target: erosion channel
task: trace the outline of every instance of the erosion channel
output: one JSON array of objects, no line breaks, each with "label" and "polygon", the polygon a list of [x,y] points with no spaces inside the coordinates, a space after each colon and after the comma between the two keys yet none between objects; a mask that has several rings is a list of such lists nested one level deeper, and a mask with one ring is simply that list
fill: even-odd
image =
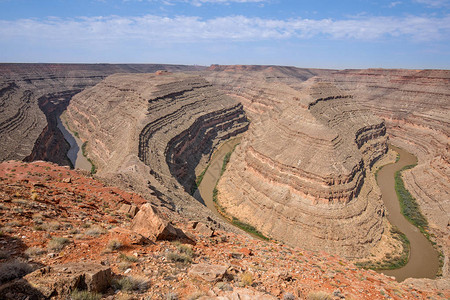
[{"label": "erosion channel", "polygon": [[439,258],[437,252],[423,234],[402,215],[398,198],[395,189],[395,173],[406,166],[416,164],[417,158],[412,154],[400,148],[390,145],[388,146],[400,155],[400,159],[395,163],[386,165],[378,172],[377,181],[382,193],[382,197],[388,212],[388,220],[402,232],[406,235],[410,242],[410,255],[408,263],[402,268],[391,270],[384,270],[381,272],[389,276],[393,276],[400,282],[409,277],[418,278],[435,278],[439,267]]}]

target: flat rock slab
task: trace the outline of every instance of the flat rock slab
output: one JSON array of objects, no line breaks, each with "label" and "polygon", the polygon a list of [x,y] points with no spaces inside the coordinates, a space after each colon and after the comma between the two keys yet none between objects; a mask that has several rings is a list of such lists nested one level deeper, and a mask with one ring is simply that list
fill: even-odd
[{"label": "flat rock slab", "polygon": [[110,286],[112,279],[112,274],[110,268],[99,264],[86,262],[77,262],[75,263],[71,263],[41,268],[25,276],[24,279],[45,297],[56,296],[64,300],[74,289],[82,290],[86,290],[94,292],[101,292],[105,290]]},{"label": "flat rock slab", "polygon": [[227,272],[229,266],[200,263],[201,264],[196,264],[192,266],[188,273],[190,277],[199,277],[204,280],[210,282],[218,281],[222,280],[226,276]]}]

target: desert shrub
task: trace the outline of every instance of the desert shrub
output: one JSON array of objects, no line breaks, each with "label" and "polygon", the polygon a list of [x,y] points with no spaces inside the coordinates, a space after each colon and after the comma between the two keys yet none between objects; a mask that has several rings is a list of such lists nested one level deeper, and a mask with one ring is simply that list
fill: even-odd
[{"label": "desert shrub", "polygon": [[45,250],[39,247],[31,247],[27,249],[26,249],[24,253],[26,256],[31,257],[36,257],[41,255],[45,253]]},{"label": "desert shrub", "polygon": [[118,240],[116,239],[112,239],[111,241],[110,239],[107,245],[108,246],[106,246],[109,251],[114,251],[120,249],[122,247],[122,243]]},{"label": "desert shrub", "polygon": [[17,261],[14,261],[10,262],[4,263],[0,265],[0,284],[10,281],[17,278],[20,278],[24,276],[33,271],[33,268],[28,264],[23,262]]},{"label": "desert shrub", "polygon": [[101,295],[97,293],[93,292],[85,291],[87,290],[80,291],[76,289],[71,293],[70,298],[70,300],[99,300],[101,299]]},{"label": "desert shrub", "polygon": [[61,251],[66,245],[70,243],[70,241],[68,238],[62,237],[55,237],[51,239],[47,246],[49,250],[56,251]]},{"label": "desert shrub", "polygon": [[185,264],[190,263],[192,262],[192,258],[185,254],[181,254],[173,252],[168,252],[170,253],[167,253],[166,257],[168,261],[178,263],[183,263]]},{"label": "desert shrub", "polygon": [[106,233],[106,232],[102,227],[98,226],[94,226],[86,231],[85,234],[87,235],[96,237],[102,234]]},{"label": "desert shrub", "polygon": [[249,286],[253,284],[253,277],[251,273],[247,271],[241,275],[241,286]]},{"label": "desert shrub", "polygon": [[185,255],[191,258],[192,258],[193,254],[192,246],[183,244],[181,244],[177,246],[179,252],[182,253],[187,254]]},{"label": "desert shrub", "polygon": [[148,289],[150,283],[148,279],[144,277],[138,276],[127,276],[119,279],[114,282],[113,285],[116,288],[121,290],[122,291],[142,291]]},{"label": "desert shrub", "polygon": [[313,292],[308,294],[307,299],[310,300],[332,300],[332,298],[328,293],[321,291],[317,291],[319,292]]},{"label": "desert shrub", "polygon": [[123,261],[118,264],[118,269],[123,272],[132,267],[132,265],[130,262],[126,261]]},{"label": "desert shrub", "polygon": [[72,234],[79,234],[80,232],[81,231],[77,228],[74,228],[70,229],[69,233]]},{"label": "desert shrub", "polygon": [[17,221],[14,220],[14,221],[7,222],[5,225],[12,227],[21,227],[23,224],[21,222]]},{"label": "desert shrub", "polygon": [[138,260],[138,258],[132,255],[127,255],[123,253],[120,253],[119,258],[120,260],[124,261],[133,262],[137,262]]},{"label": "desert shrub", "polygon": [[51,221],[53,222],[50,222],[43,224],[43,228],[47,231],[55,231],[59,230],[61,225],[60,224],[60,223],[56,221]]},{"label": "desert shrub", "polygon": [[37,201],[38,195],[35,191],[33,194],[32,192],[30,199],[31,197],[31,200],[35,201],[36,199]]}]

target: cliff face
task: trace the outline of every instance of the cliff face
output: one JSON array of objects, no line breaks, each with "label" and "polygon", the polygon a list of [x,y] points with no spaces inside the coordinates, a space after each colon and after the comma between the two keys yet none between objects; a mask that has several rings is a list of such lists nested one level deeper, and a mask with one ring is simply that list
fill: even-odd
[{"label": "cliff face", "polygon": [[418,165],[414,168],[403,173],[403,177],[407,188],[420,204],[420,208],[429,221],[432,232],[438,237],[438,241],[442,246],[447,258],[444,267],[444,274],[450,274],[448,259],[450,252],[450,245],[448,239],[450,235],[450,148],[449,144],[450,128],[450,119],[449,115],[450,107],[450,71],[440,70],[374,70],[348,70],[329,74],[328,79],[346,91],[355,95],[355,101],[359,104],[385,120],[387,130],[391,143],[404,148],[418,157]]},{"label": "cliff face", "polygon": [[87,65],[79,64],[0,64],[0,140],[4,141],[0,147],[0,161],[11,159],[42,160],[46,160],[63,164],[69,164],[65,154],[67,150],[67,145],[60,132],[56,127],[56,117],[66,107],[72,96],[87,87],[93,86],[107,76],[114,73],[121,72],[135,73],[140,72],[153,72],[160,69],[177,71],[181,69],[188,70],[194,70],[198,68],[188,66],[150,65],[120,65],[98,64]]},{"label": "cliff face", "polygon": [[230,94],[236,93],[251,113],[252,123],[251,128],[231,158],[228,168],[218,184],[219,202],[227,213],[254,226],[265,234],[293,245],[315,250],[323,250],[351,257],[364,257],[379,242],[383,233],[384,208],[374,178],[369,169],[373,162],[386,152],[385,126],[382,120],[373,116],[366,110],[354,105],[353,98],[332,85],[313,79],[304,83],[296,82],[296,86],[302,86],[297,90],[281,82],[254,84],[247,77],[248,85],[228,88]]},{"label": "cliff face", "polygon": [[164,201],[173,205],[199,209],[195,200],[182,190],[190,191],[195,179],[194,169],[197,165],[204,166],[218,143],[246,130],[249,124],[240,103],[220,93],[201,77],[182,74],[167,74],[163,75],[145,74],[138,75],[126,74],[117,74],[109,77],[94,87],[84,91],[73,98],[67,110],[67,117],[72,128],[78,131],[81,138],[87,142],[87,152],[101,174],[114,173],[129,177],[136,184],[149,188]]}]

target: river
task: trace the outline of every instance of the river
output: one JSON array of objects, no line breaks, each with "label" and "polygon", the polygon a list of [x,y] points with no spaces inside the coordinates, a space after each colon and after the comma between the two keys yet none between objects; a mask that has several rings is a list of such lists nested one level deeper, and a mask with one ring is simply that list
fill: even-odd
[{"label": "river", "polygon": [[[240,143],[241,137],[236,137],[238,138],[231,139],[222,144],[213,154],[204,176],[201,183],[197,189],[194,194],[194,198],[203,203],[213,212],[223,220],[228,221],[217,210],[214,203],[213,198],[213,191],[215,187],[220,176],[224,158],[227,153],[233,150],[236,145]],[[203,170],[196,170],[197,177]]]},{"label": "river", "polygon": [[435,278],[439,267],[439,257],[437,251],[419,230],[418,228],[413,225],[401,214],[400,207],[395,188],[395,173],[399,170],[408,165],[414,164],[418,161],[414,155],[400,148],[390,145],[389,147],[400,155],[399,161],[395,163],[386,165],[378,172],[377,181],[381,191],[383,200],[388,212],[388,220],[407,236],[410,242],[410,257],[408,262],[404,267],[397,269],[380,271],[387,275],[393,276],[400,282],[409,277],[418,278]]},{"label": "river", "polygon": [[57,117],[57,126],[62,133],[65,139],[69,144],[70,148],[67,154],[68,157],[75,169],[76,168],[91,171],[91,164],[82,153],[81,149],[83,142],[77,137],[72,134],[64,121],[65,120],[61,120],[61,115]]},{"label": "river", "polygon": [[[393,270],[384,270],[380,272],[395,277],[397,281],[402,281],[407,278],[411,277],[418,278],[435,278],[439,267],[439,260],[438,253],[431,244],[419,230],[419,229],[406,220],[400,211],[400,207],[395,188],[395,172],[408,165],[414,164],[418,161],[415,156],[400,148],[390,145],[389,147],[401,155],[399,161],[395,163],[386,165],[378,172],[377,181],[382,193],[382,197],[388,212],[388,220],[407,236],[410,242],[410,257],[408,262],[404,267]],[[206,205],[209,209],[222,219],[227,221],[217,210],[213,201],[213,191],[219,178],[224,158],[227,153],[231,151],[240,142],[240,138],[236,138],[228,141],[221,145],[218,150],[214,153],[200,185],[194,195],[195,198]],[[197,176],[200,174],[202,170],[196,170]]]}]

